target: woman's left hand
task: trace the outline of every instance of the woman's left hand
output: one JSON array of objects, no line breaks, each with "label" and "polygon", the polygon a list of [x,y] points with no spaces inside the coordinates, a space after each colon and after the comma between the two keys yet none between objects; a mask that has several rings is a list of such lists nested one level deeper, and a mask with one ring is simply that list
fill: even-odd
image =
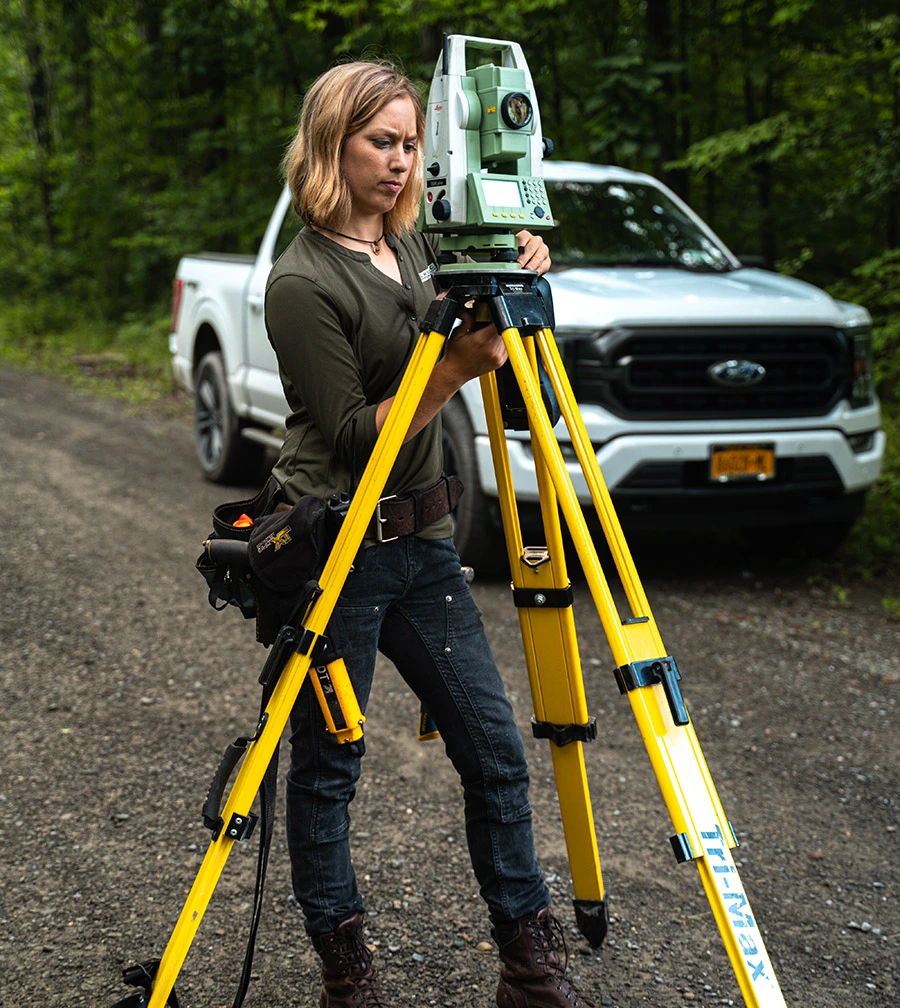
[{"label": "woman's left hand", "polygon": [[524,248],[523,252],[519,255],[517,261],[524,268],[534,270],[541,276],[549,270],[551,263],[549,250],[542,237],[532,234],[525,229],[516,234],[519,246]]}]

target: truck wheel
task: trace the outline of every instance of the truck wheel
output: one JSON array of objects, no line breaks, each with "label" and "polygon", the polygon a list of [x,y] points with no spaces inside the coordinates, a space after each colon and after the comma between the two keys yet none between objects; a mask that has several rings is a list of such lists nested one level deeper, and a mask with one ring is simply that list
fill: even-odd
[{"label": "truck wheel", "polygon": [[241,437],[239,421],[231,406],[228,390],[224,363],[221,353],[212,350],[199,361],[194,377],[194,399],[193,404],[195,447],[205,477],[214,483],[251,484],[258,482],[264,450],[262,445]]},{"label": "truck wheel", "polygon": [[496,507],[481,489],[475,451],[473,430],[463,401],[457,396],[442,408],[443,446],[443,463],[445,473],[458,475],[465,485],[465,490],[454,513],[453,537],[462,562],[475,568],[476,574],[509,577],[509,567],[504,538]]}]

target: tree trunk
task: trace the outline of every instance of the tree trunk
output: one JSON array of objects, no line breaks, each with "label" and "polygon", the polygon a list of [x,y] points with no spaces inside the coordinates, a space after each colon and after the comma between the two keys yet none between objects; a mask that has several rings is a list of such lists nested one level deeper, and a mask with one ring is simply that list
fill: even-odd
[{"label": "tree trunk", "polygon": [[[885,235],[888,248],[894,248],[900,245],[900,194],[895,187],[888,197],[885,218]],[[892,81],[891,91],[892,97],[892,116],[895,135],[900,134],[900,91],[895,76]]]},{"label": "tree trunk", "polygon": [[[167,90],[173,82],[162,36],[162,21],[163,13],[162,0],[137,0],[135,17],[138,35],[144,44],[143,58],[140,73],[140,92],[147,110],[145,121],[145,141],[148,161],[156,155],[170,153],[175,146],[176,131],[162,126],[163,118],[158,113],[168,97]],[[152,191],[162,187],[163,181],[148,174],[143,181],[143,187]]]},{"label": "tree trunk", "polygon": [[63,3],[60,8],[62,16],[63,48],[70,65],[70,79],[76,96],[71,120],[67,125],[71,127],[71,138],[67,147],[76,149],[82,169],[89,169],[93,162],[94,154],[93,121],[94,94],[93,83],[93,52],[88,11],[82,3]]},{"label": "tree trunk", "polygon": [[58,235],[52,198],[53,186],[52,177],[55,148],[51,124],[52,85],[42,39],[42,29],[30,0],[22,0],[23,52],[26,71],[25,85],[28,98],[33,137],[38,153],[38,174],[37,183],[48,245],[52,248],[57,246]]},{"label": "tree trunk", "polygon": [[[692,138],[691,119],[689,109],[694,104],[690,99],[690,79],[688,71],[689,5],[687,0],[681,0],[679,10],[678,33],[678,53],[682,68],[678,76],[678,94],[680,99],[677,119],[676,158],[690,147]],[[689,171],[681,169],[673,173],[676,189],[683,199],[689,202],[691,177]]]},{"label": "tree trunk", "polygon": [[[718,21],[718,0],[710,0],[709,15],[709,24],[712,29],[709,33],[710,69],[708,92],[708,115],[706,125],[706,136],[713,136],[718,130],[718,121],[719,105],[718,100],[720,83],[719,74],[719,49],[718,42],[720,27]],[[705,208],[707,220],[715,227],[717,204],[717,180],[715,172],[709,171],[705,179]]]},{"label": "tree trunk", "polygon": [[[762,159],[757,166],[759,203],[762,211],[760,240],[762,254],[770,264],[776,261],[778,250],[777,233],[772,202],[774,186],[774,164],[768,159]],[[775,113],[775,61],[777,57],[771,44],[767,49],[766,71],[761,100],[760,119],[767,119]],[[774,14],[774,0],[766,0],[763,13],[763,32],[766,32]]]},{"label": "tree trunk", "polygon": [[[667,171],[663,166],[668,162],[676,159],[678,155],[676,109],[677,83],[675,74],[667,71],[661,73],[661,97],[653,104],[651,115],[653,131],[659,146],[659,153],[654,159],[654,173],[678,192],[684,185],[684,173]],[[646,0],[647,59],[651,63],[670,63],[674,58],[673,27],[669,0]]]},{"label": "tree trunk", "polygon": [[281,43],[284,59],[295,94],[298,98],[305,91],[305,81],[296,60],[293,47],[291,43],[291,26],[284,13],[279,6],[277,0],[266,0],[273,27]]}]

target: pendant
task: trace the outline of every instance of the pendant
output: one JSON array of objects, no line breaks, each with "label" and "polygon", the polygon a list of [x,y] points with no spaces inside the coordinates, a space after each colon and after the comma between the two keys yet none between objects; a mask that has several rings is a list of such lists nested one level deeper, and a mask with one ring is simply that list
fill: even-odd
[{"label": "pendant", "polygon": [[379,255],[381,251],[379,242],[377,241],[373,243],[373,251],[375,255]]}]

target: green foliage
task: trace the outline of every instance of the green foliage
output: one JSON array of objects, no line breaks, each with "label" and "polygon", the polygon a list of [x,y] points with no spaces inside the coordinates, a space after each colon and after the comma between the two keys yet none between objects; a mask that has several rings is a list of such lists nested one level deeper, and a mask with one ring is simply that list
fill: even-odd
[{"label": "green foliage", "polygon": [[55,374],[78,387],[134,402],[158,402],[174,392],[168,343],[169,317],[159,309],[140,314],[133,313],[117,322],[104,321],[88,314],[83,307],[62,296],[48,295],[32,302],[12,301],[0,306],[0,360],[5,364]]},{"label": "green foliage", "polygon": [[0,299],[27,292],[36,297],[64,289],[108,319],[149,307],[164,295],[180,255],[200,248],[252,252],[279,183],[278,166],[304,88],[335,59],[363,55],[391,57],[424,83],[430,78],[443,30],[517,39],[530,57],[546,128],[562,158],[601,160],[654,172],[691,200],[739,253],[761,253],[817,283],[833,283],[900,242],[900,16],[887,0],[872,0],[863,10],[844,2],[818,6],[809,0],[712,0],[691,5],[667,0],[511,0],[503,5],[467,0],[449,12],[435,0],[192,0],[88,1],[11,0],[0,11]]},{"label": "green foliage", "polygon": [[839,562],[860,574],[871,577],[889,574],[893,579],[900,575],[900,416],[887,412],[884,418],[887,445],[884,472],[876,487],[869,493],[865,513],[855,526],[852,537],[843,551]]},{"label": "green foliage", "polygon": [[775,115],[734,129],[725,130],[692,145],[682,158],[669,164],[670,169],[686,168],[695,172],[701,177],[710,172],[716,172],[736,164],[757,164],[763,161],[778,162],[795,153],[805,139],[804,129],[793,120],[789,112],[783,111]]},{"label": "green foliage", "polygon": [[278,164],[296,121],[299,98],[312,79],[337,59],[364,55],[392,58],[427,87],[444,31],[516,39],[527,53],[539,95],[544,126],[560,158],[601,160],[656,174],[691,203],[739,254],[762,254],[783,271],[829,287],[836,296],[866,305],[873,315],[878,385],[888,407],[890,461],[853,546],[856,565],[871,568],[898,548],[900,473],[896,445],[900,387],[900,19],[894,0],[818,3],[813,0],[510,0],[503,4],[466,0],[449,8],[436,0],[64,0],[9,0],[0,7],[0,354],[4,360],[56,368],[76,379],[150,395],[128,371],[148,373],[157,395],[169,384],[163,305],[180,255],[203,249],[252,253],[279,188]]},{"label": "green foliage", "polygon": [[876,379],[880,396],[888,403],[900,403],[900,248],[889,249],[858,266],[846,280],[833,284],[830,289],[833,296],[865,305],[873,316],[873,343]]}]

